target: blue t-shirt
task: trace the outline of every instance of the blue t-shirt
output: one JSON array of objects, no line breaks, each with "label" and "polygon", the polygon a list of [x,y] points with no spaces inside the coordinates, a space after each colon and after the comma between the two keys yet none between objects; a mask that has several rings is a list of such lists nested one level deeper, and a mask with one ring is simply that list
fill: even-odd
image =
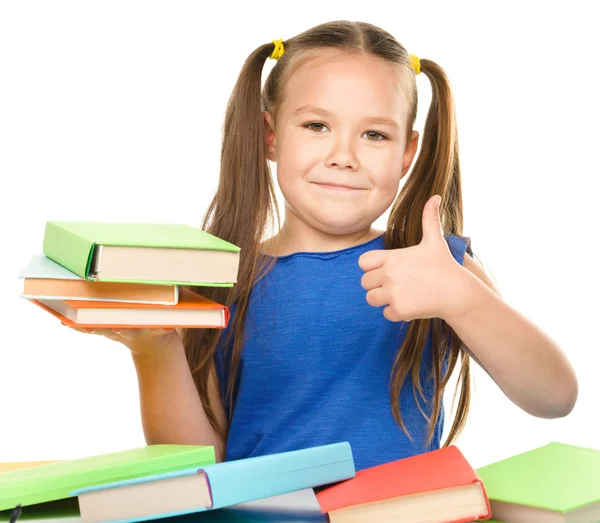
[{"label": "blue t-shirt", "polygon": [[[410,378],[406,380],[400,395],[401,414],[412,438],[412,443],[393,418],[389,394],[390,377],[395,356],[404,338],[409,323],[388,321],[382,314],[383,307],[376,308],[366,303],[366,291],[361,285],[362,270],[358,264],[359,256],[370,250],[384,248],[384,236],[381,235],[365,243],[333,252],[299,252],[279,257],[271,271],[254,285],[244,328],[245,344],[239,365],[233,415],[229,428],[225,459],[231,460],[345,441],[350,442],[357,470],[417,454],[440,447],[444,420],[443,409],[437,420],[434,439],[425,447],[429,427],[415,401]],[[462,265],[466,249],[471,254],[469,238],[447,235],[446,240],[456,261]],[[420,370],[426,398],[433,398],[433,380],[427,380],[431,365],[431,347],[428,339]],[[222,398],[224,403],[229,365],[221,342],[217,348],[217,367]],[[221,340],[225,339],[228,328],[222,332]],[[235,313],[235,303],[230,310],[232,317]]]}]

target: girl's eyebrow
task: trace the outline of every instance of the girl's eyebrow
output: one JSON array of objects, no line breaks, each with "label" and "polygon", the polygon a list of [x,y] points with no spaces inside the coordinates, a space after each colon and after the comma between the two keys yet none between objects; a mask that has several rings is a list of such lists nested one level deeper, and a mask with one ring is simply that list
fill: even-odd
[{"label": "girl's eyebrow", "polygon": [[[335,115],[331,112],[325,109],[309,105],[305,105],[293,111],[292,116],[306,113],[310,113],[319,115],[323,117],[334,117]],[[391,118],[378,116],[372,117],[365,117],[363,120],[366,122],[387,125],[396,129],[400,128],[399,124],[395,120]]]}]

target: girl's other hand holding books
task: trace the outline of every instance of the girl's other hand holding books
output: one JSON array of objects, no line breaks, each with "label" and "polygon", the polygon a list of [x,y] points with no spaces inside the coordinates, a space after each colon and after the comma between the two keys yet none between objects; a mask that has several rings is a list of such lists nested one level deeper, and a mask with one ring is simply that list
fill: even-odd
[{"label": "girl's other hand holding books", "polygon": [[121,329],[101,328],[85,328],[71,327],[72,329],[83,333],[100,335],[112,340],[123,344],[131,351],[134,358],[143,358],[156,352],[166,349],[175,343],[181,342],[179,332],[174,328],[125,328]]}]

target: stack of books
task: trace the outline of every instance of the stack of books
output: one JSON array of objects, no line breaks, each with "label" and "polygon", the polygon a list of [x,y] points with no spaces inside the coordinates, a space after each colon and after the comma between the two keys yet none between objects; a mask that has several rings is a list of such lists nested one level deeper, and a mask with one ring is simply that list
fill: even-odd
[{"label": "stack of books", "polygon": [[[313,489],[314,506],[319,511],[311,515],[310,521],[320,521],[325,513],[330,523],[396,522],[411,523],[463,523],[489,519],[490,505],[483,482],[458,448],[452,446],[357,471],[350,443],[343,441],[324,445],[216,463],[213,446],[158,445],[31,468],[0,474],[0,511],[5,511],[19,504],[33,517],[37,514],[70,507],[83,523],[132,523],[229,508],[285,494]],[[284,518],[260,518],[255,521],[298,521],[288,515]],[[70,501],[62,504],[56,506],[55,501]]]},{"label": "stack of books", "polygon": [[486,520],[490,523],[594,523],[600,522],[600,449],[583,447],[559,442],[552,442],[474,469],[456,447],[451,446],[358,471],[354,478],[315,489],[323,513],[327,513],[329,523],[395,522],[410,523],[460,523]]},{"label": "stack of books", "polygon": [[56,517],[58,511],[63,516],[79,516],[83,523],[118,522],[122,523],[167,518],[173,516],[209,511],[343,481],[355,477],[355,465],[350,445],[347,441],[325,445],[217,463],[213,446],[189,445],[152,445],[82,458],[17,469],[0,474],[0,521],[6,521],[7,512],[19,506],[27,517]]},{"label": "stack of books", "polygon": [[[22,506],[24,514],[33,517],[46,512],[69,511],[84,523],[131,523],[228,508],[312,488],[319,513],[311,515],[310,521],[320,521],[319,514],[326,514],[329,523],[359,523],[375,521],[381,523],[466,523],[486,520],[490,523],[547,523],[566,522],[592,523],[600,521],[600,450],[553,442],[474,470],[457,446],[450,446],[356,471],[351,446],[348,441],[217,463],[213,446],[175,445],[156,445],[62,462],[13,464],[8,472],[0,473],[0,522],[14,506]],[[297,521],[287,518],[260,518],[255,521]]]},{"label": "stack of books", "polygon": [[48,221],[45,226],[42,253],[34,254],[19,276],[24,282],[21,296],[55,316],[68,326],[91,328],[226,328],[229,320],[228,308],[201,295],[195,287],[231,287],[237,283],[240,248],[205,231],[183,224],[170,224],[64,221]]}]

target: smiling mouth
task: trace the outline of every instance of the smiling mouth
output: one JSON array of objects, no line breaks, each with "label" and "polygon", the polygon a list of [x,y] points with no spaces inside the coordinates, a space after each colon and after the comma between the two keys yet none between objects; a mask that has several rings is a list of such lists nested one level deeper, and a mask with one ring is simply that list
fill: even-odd
[{"label": "smiling mouth", "polygon": [[312,182],[314,184],[322,188],[332,190],[344,191],[348,191],[365,190],[360,188],[341,185],[327,184]]}]

